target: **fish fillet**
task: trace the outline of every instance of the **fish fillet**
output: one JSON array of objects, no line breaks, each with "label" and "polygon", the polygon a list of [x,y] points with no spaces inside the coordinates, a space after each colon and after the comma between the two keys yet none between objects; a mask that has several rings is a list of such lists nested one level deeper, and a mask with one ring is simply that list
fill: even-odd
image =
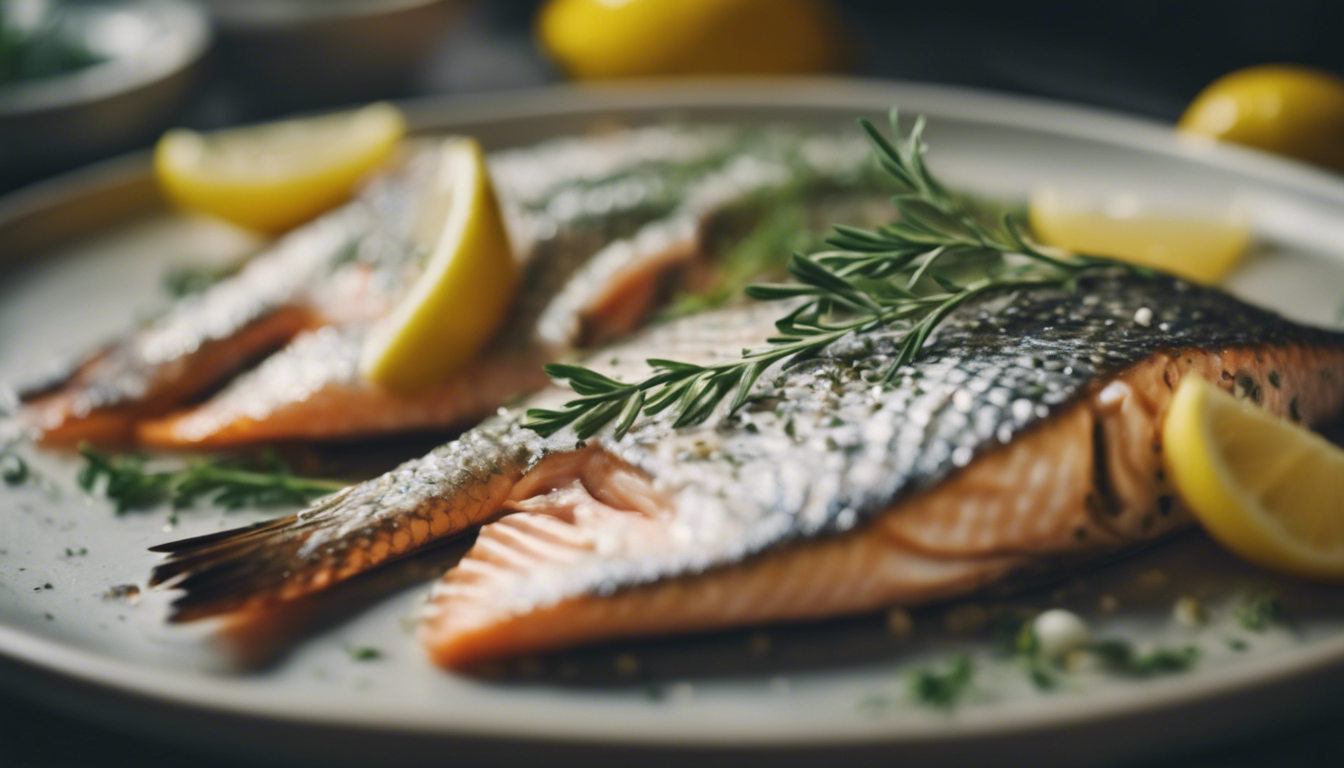
[{"label": "fish fillet", "polygon": [[[176,620],[270,611],[383,563],[482,525],[472,549],[435,589],[420,634],[434,660],[452,668],[608,639],[828,617],[961,595],[1021,570],[1044,569],[1116,552],[1191,524],[1161,473],[1160,423],[1172,392],[1184,375],[1203,376],[1283,416],[1311,425],[1336,417],[1344,404],[1344,335],[1298,325],[1216,291],[1164,277],[1114,276],[1083,281],[1075,294],[1045,287],[975,300],[955,311],[917,359],[885,387],[880,378],[896,351],[895,332],[880,329],[850,337],[800,365],[765,372],[742,411],[716,414],[703,425],[675,429],[664,415],[642,422],[620,441],[604,433],[579,445],[565,430],[545,440],[519,425],[521,408],[503,413],[422,459],[272,524],[159,547],[170,554],[153,579],[177,587]],[[773,312],[752,309],[689,318],[597,355],[591,363],[622,379],[645,373],[638,361],[653,355],[701,362],[729,358],[768,335]],[[573,394],[550,389],[526,405],[551,407]]]},{"label": "fish fillet", "polygon": [[[386,313],[415,279],[424,245],[417,240],[417,205],[434,177],[436,155],[428,142],[411,144],[405,156],[348,204],[284,237],[251,259],[240,272],[198,295],[183,298],[157,319],[70,363],[58,374],[16,387],[23,404],[20,419],[48,444],[121,443],[136,439],[139,422],[177,410],[306,332],[330,326],[365,325]],[[548,276],[539,287],[550,291],[595,250],[675,208],[683,187],[671,180],[678,172],[722,163],[742,141],[739,131],[709,128],[677,132],[664,128],[622,132],[589,139],[572,139],[501,153],[490,159],[515,244],[529,260],[546,263]],[[376,419],[366,431],[379,431]]]},{"label": "fish fillet", "polygon": [[[718,165],[699,157],[690,169],[680,166],[642,169],[653,178],[685,176],[677,185],[683,197],[672,210],[637,227],[631,234],[605,242],[596,230],[617,226],[610,195],[639,193],[640,187],[618,175],[587,189],[581,199],[559,205],[572,190],[551,191],[551,202],[562,211],[550,220],[546,240],[535,243],[525,263],[521,289],[504,328],[478,359],[444,385],[411,396],[393,392],[361,377],[357,365],[366,324],[306,332],[256,369],[241,376],[204,403],[141,423],[135,434],[141,444],[164,449],[214,449],[264,441],[344,438],[413,430],[445,430],[475,423],[511,398],[543,387],[540,366],[574,351],[628,335],[659,307],[695,266],[711,262],[716,254],[705,238],[706,222],[727,210],[755,211],[769,202],[826,202],[840,190],[858,200],[876,198],[882,184],[854,182],[870,162],[859,142],[777,130],[748,143],[735,144],[738,154],[716,157]],[[501,195],[523,183],[505,172]],[[625,140],[641,146],[645,134],[633,131]],[[540,223],[530,220],[511,228],[536,230]],[[816,157],[818,147],[830,147],[831,153]]]}]

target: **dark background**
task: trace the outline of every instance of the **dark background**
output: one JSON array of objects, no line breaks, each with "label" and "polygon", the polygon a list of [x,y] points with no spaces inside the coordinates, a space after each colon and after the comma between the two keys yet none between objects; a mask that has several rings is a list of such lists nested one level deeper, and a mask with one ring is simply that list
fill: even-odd
[{"label": "dark background", "polygon": [[[849,36],[854,75],[951,84],[1058,99],[1174,122],[1199,90],[1222,74],[1253,64],[1287,62],[1312,65],[1344,75],[1344,3],[1326,0],[1150,0],[997,2],[870,0],[834,0]],[[418,72],[377,92],[314,94],[332,89],[298,86],[278,95],[241,76],[219,50],[208,59],[193,96],[171,123],[202,129],[380,98],[420,97],[540,86],[563,78],[533,43],[532,23],[541,0],[463,0],[464,10],[444,32],[441,44]],[[47,166],[0,179],[0,192],[11,190],[67,168]],[[162,125],[120,150],[151,145]]]},{"label": "dark background", "polygon": [[[1225,0],[1218,2],[1139,0],[1104,2],[1004,2],[844,0],[837,3],[850,33],[857,75],[952,84],[1059,99],[1174,122],[1201,87],[1233,69],[1260,63],[1300,63],[1344,74],[1344,3],[1303,0]],[[472,4],[445,36],[436,54],[410,79],[375,95],[388,98],[438,95],[536,86],[561,79],[532,43],[531,25],[537,0],[491,0]],[[195,766],[199,768],[237,768],[221,757],[158,746],[39,710],[12,698],[0,696],[0,766]],[[1232,743],[1150,764],[1163,767],[1215,765],[1227,768],[1344,765],[1344,712],[1321,712],[1321,720],[1273,737]],[[335,96],[316,102],[297,91],[288,99],[259,99],[219,61],[214,60],[176,123],[204,128],[267,118],[295,110],[339,105],[354,99]],[[0,191],[10,190],[63,169],[47,168],[0,180]]]}]

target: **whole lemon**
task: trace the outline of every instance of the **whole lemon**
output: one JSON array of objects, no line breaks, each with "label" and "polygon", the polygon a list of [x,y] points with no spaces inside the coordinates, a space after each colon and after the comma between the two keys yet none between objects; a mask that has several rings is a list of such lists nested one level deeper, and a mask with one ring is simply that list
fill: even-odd
[{"label": "whole lemon", "polygon": [[1181,131],[1241,144],[1300,159],[1344,172],[1344,79],[1328,73],[1304,67],[1285,65],[1264,65],[1236,71],[1213,82],[1196,97],[1179,121],[1178,127]]},{"label": "whole lemon", "polygon": [[642,76],[750,73],[807,73],[837,68],[844,60],[838,24],[825,0],[549,0],[539,15],[537,29],[540,40],[553,59],[570,74],[582,79]]}]

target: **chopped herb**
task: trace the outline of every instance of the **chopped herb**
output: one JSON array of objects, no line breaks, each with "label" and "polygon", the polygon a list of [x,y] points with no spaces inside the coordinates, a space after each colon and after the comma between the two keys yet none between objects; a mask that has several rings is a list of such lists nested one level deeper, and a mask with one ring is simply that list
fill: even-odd
[{"label": "chopped herb", "polygon": [[1271,370],[1268,375],[1268,380],[1273,387],[1277,389],[1281,387],[1281,377],[1277,370]]},{"label": "chopped herb", "polygon": [[67,547],[64,551],[66,557],[68,558],[87,555],[88,551],[86,547],[71,548]]},{"label": "chopped herb", "polygon": [[81,452],[87,462],[78,473],[78,484],[87,492],[94,493],[101,484],[104,495],[116,502],[117,513],[146,508],[169,502],[176,508],[187,506],[200,499],[208,499],[212,504],[232,509],[248,506],[302,505],[316,497],[338,491],[346,487],[345,483],[294,476],[274,453],[263,456],[257,469],[232,461],[194,460],[182,469],[156,471],[149,469],[147,458],[138,455],[114,456],[83,446]]},{"label": "chopped herb", "polygon": [[1028,679],[1037,690],[1046,691],[1054,689],[1058,683],[1056,668],[1038,656],[1034,656],[1023,667]]},{"label": "chopped herb", "polygon": [[1228,648],[1237,652],[1243,652],[1249,649],[1249,645],[1245,640],[1238,638],[1227,638],[1225,642]]},{"label": "chopped herb", "polygon": [[1128,641],[1112,639],[1096,642],[1090,648],[1102,661],[1108,669],[1121,674],[1138,677],[1147,677],[1185,671],[1192,667],[1199,657],[1199,649],[1189,646],[1177,649],[1158,648],[1141,652],[1135,650]]},{"label": "chopped herb", "polygon": [[1250,631],[1263,632],[1273,625],[1290,626],[1291,622],[1278,596],[1271,592],[1262,591],[1243,594],[1233,607],[1233,615],[1240,626]]},{"label": "chopped herb", "polygon": [[971,686],[974,670],[972,661],[968,655],[962,654],[943,667],[916,670],[909,678],[909,690],[912,697],[919,703],[941,709],[950,709],[964,696]]},{"label": "chopped herb", "polygon": [[371,661],[381,659],[384,655],[378,648],[364,646],[366,647],[347,647],[346,650],[351,659],[357,661]]},{"label": "chopped herb", "polygon": [[0,477],[6,485],[11,486],[21,485],[29,480],[32,474],[26,461],[13,453],[0,453]]},{"label": "chopped herb", "polygon": [[[1057,686],[1057,676],[1060,671],[1056,664],[1042,654],[1040,640],[1036,633],[1034,620],[1030,616],[1015,615],[1013,623],[1005,619],[1000,626],[991,628],[1004,648],[1014,656],[1019,667],[1037,690],[1051,690]],[[1008,630],[1014,626],[1015,628],[1010,635]]]}]

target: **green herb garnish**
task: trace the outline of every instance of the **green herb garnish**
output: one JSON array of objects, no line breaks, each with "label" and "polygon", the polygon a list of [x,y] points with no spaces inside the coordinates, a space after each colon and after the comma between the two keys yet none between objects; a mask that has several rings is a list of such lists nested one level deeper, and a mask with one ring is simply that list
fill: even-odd
[{"label": "green herb garnish", "polygon": [[1034,621],[1023,618],[1014,637],[1011,649],[1015,655],[1017,663],[1034,687],[1042,691],[1053,690],[1057,685],[1060,666],[1041,655],[1040,642],[1034,628]]},{"label": "green herb garnish", "polygon": [[[890,119],[895,145],[865,119],[859,122],[873,143],[879,164],[895,181],[899,193],[892,199],[900,218],[874,231],[838,226],[827,242],[837,250],[791,256],[787,269],[797,283],[751,285],[745,295],[764,301],[802,300],[802,304],[776,322],[778,333],[762,347],[745,350],[740,359],[708,366],[661,359],[647,360],[655,373],[641,382],[627,384],[576,365],[552,364],[545,367],[552,379],[567,381],[578,396],[557,410],[529,409],[524,425],[547,437],[571,424],[578,440],[585,440],[613,421],[617,438],[625,434],[641,414],[652,415],[671,409],[675,428],[701,423],[731,394],[731,411],[745,403],[756,380],[770,365],[806,359],[847,335],[890,326],[903,331],[899,352],[885,375],[889,381],[900,368],[917,357],[933,330],[953,311],[974,297],[1010,289],[1041,286],[1075,287],[1079,278],[1118,266],[1113,260],[1081,255],[1052,255],[1028,240],[1020,224],[1008,213],[992,224],[966,200],[952,194],[928,172],[923,160],[922,117],[903,141],[896,111]],[[1143,268],[1125,267],[1146,274]]]},{"label": "green herb garnish", "polygon": [[247,506],[259,507],[304,504],[313,498],[343,489],[347,484],[334,481],[297,477],[273,453],[263,457],[258,468],[235,462],[200,459],[192,461],[185,468],[159,471],[149,469],[147,458],[136,455],[114,456],[83,446],[81,452],[86,461],[78,475],[79,486],[91,494],[101,485],[104,494],[115,502],[118,513],[155,506],[167,502],[179,509],[203,498],[218,506],[232,509]]},{"label": "green herb garnish", "polygon": [[381,659],[384,655],[379,649],[372,647],[347,647],[346,650],[352,660],[359,661],[371,661]]},{"label": "green herb garnish", "polygon": [[1291,622],[1279,597],[1272,592],[1260,591],[1242,595],[1233,607],[1233,615],[1240,626],[1248,631],[1263,632],[1273,625],[1290,626]]},{"label": "green herb garnish", "polygon": [[930,706],[943,709],[950,709],[964,696],[971,686],[974,669],[972,661],[968,655],[963,654],[955,658],[945,666],[937,668],[926,668],[914,671],[909,678],[909,690],[911,695],[917,702]]},{"label": "green herb garnish", "polygon": [[26,461],[18,455],[7,452],[0,452],[0,478],[7,486],[15,486],[20,485],[28,481],[32,475],[31,471]]},{"label": "green herb garnish", "polygon": [[1199,659],[1199,649],[1189,646],[1177,649],[1159,648],[1142,652],[1135,650],[1129,642],[1115,639],[1100,641],[1092,645],[1091,649],[1111,671],[1131,676],[1147,677],[1185,671],[1192,667]]}]

